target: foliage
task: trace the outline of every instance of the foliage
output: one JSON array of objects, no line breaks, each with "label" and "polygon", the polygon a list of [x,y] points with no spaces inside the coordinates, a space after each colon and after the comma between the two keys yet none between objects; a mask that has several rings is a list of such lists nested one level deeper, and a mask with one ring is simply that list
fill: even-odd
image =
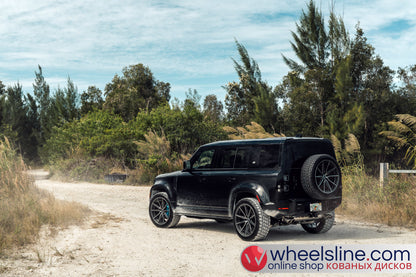
[{"label": "foliage", "polygon": [[60,225],[66,225],[70,223],[80,221],[86,214],[88,209],[78,204],[66,202],[57,201],[52,195],[38,189],[33,185],[33,181],[25,171],[27,170],[26,166],[21,158],[11,147],[7,139],[0,141],[0,227],[0,253],[14,246],[20,246],[34,241],[36,238],[40,229],[43,224]]},{"label": "foliage", "polygon": [[164,134],[169,142],[173,151],[179,153],[189,153],[195,151],[198,146],[206,143],[225,138],[225,134],[222,130],[219,122],[213,121],[208,119],[204,119],[204,115],[192,101],[189,99],[184,103],[183,110],[177,109],[179,108],[174,109],[167,105],[161,106],[149,112],[141,111],[137,116],[135,120],[129,123],[130,128],[137,130],[141,130],[145,132],[152,130],[156,131],[160,135]]},{"label": "foliage", "polygon": [[42,68],[39,64],[38,66],[39,71],[35,73],[35,82],[33,85],[33,92],[35,99],[35,104],[37,116],[38,124],[36,127],[38,134],[40,144],[43,144],[49,135],[52,128],[52,124],[51,115],[52,104],[49,85],[46,82],[43,75]]},{"label": "foliage", "polygon": [[276,96],[270,86],[268,86],[266,82],[262,81],[261,72],[256,61],[250,57],[246,48],[236,40],[237,49],[240,56],[241,64],[233,59],[234,67],[239,78],[239,82],[231,82],[224,86],[227,92],[225,100],[225,105],[227,109],[227,119],[235,126],[242,125],[249,121],[256,120],[261,124],[271,130],[275,129],[279,110],[276,100]]},{"label": "foliage", "polygon": [[395,176],[389,179],[389,185],[381,189],[378,178],[367,175],[362,166],[356,165],[342,168],[343,180],[343,198],[342,205],[337,209],[337,213],[354,217],[358,220],[363,220],[378,223],[383,223],[392,226],[397,226],[416,227],[416,204],[415,197],[416,193],[414,176]]},{"label": "foliage", "polygon": [[361,148],[359,142],[354,134],[350,133],[347,138],[342,143],[335,135],[331,135],[331,141],[334,147],[336,155],[337,161],[343,166],[356,166],[363,167],[363,157],[361,153]]},{"label": "foliage", "polygon": [[389,139],[393,141],[399,148],[406,148],[405,159],[416,169],[416,117],[408,114],[399,114],[395,116],[396,120],[387,122],[391,130],[387,131],[382,131],[381,134],[385,136]]},{"label": "foliage", "polygon": [[158,174],[175,171],[181,169],[184,160],[189,158],[190,155],[179,155],[171,150],[170,143],[164,135],[163,133],[160,137],[156,132],[150,131],[144,135],[145,139],[142,141],[135,141],[139,155],[138,166],[138,171],[134,177],[140,184],[152,182]]},{"label": "foliage", "polygon": [[105,95],[106,97],[104,105],[105,110],[109,111],[121,116],[125,122],[127,122],[134,118],[140,110],[150,111],[162,104],[167,103],[170,99],[170,84],[155,80],[150,69],[142,64],[138,64],[123,68],[123,76],[115,75],[111,83],[107,84],[105,88]]},{"label": "foliage", "polygon": [[219,122],[223,120],[224,119],[224,115],[223,106],[222,102],[217,99],[216,95],[212,94],[205,96],[205,98],[203,104],[203,111],[204,117],[211,121],[215,122]]},{"label": "foliage", "polygon": [[43,157],[51,162],[63,159],[70,158],[73,153],[77,152],[81,152],[91,157],[109,157],[118,159],[121,161],[131,162],[135,155],[134,145],[132,139],[138,135],[134,130],[129,129],[120,116],[114,115],[104,111],[96,111],[90,113],[79,120],[68,122],[61,127],[55,127],[50,138],[48,139],[44,148]]},{"label": "foliage", "polygon": [[235,128],[228,126],[223,127],[223,129],[227,134],[228,132],[228,138],[232,140],[247,139],[256,139],[265,138],[276,137],[280,137],[284,136],[284,135],[273,133],[275,134],[271,134],[265,131],[265,130],[262,126],[255,122],[251,122],[251,124],[244,127],[237,127]]},{"label": "foliage", "polygon": [[82,93],[81,98],[81,107],[80,111],[81,115],[85,115],[93,111],[102,109],[104,102],[103,98],[102,97],[102,93],[100,89],[94,86],[89,86],[87,90]]},{"label": "foliage", "polygon": [[96,158],[92,158],[81,153],[74,152],[68,158],[56,160],[49,164],[48,168],[52,178],[58,179],[64,181],[76,181],[99,182],[104,183],[104,175],[114,172],[121,173],[129,172],[123,163],[118,160],[101,157]]}]

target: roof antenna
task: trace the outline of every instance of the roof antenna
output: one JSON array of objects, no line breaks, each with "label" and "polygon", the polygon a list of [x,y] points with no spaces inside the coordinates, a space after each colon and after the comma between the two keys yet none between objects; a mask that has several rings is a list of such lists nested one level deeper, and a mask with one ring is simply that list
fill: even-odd
[{"label": "roof antenna", "polygon": [[302,134],[298,134],[294,137],[298,138],[302,138],[303,137]]}]

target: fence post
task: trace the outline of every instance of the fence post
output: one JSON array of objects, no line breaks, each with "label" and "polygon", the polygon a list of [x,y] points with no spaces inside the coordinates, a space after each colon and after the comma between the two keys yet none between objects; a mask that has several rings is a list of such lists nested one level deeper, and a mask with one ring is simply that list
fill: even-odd
[{"label": "fence post", "polygon": [[388,183],[389,168],[389,164],[387,163],[380,163],[380,187],[383,187],[387,185]]}]

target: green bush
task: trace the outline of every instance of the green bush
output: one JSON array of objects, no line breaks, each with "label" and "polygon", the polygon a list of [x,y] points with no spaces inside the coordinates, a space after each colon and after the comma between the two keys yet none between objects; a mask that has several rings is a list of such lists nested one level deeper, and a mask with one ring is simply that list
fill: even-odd
[{"label": "green bush", "polygon": [[70,158],[75,152],[82,153],[91,158],[100,157],[113,158],[128,162],[132,161],[135,157],[136,153],[133,139],[142,136],[125,124],[121,117],[104,111],[95,111],[78,120],[64,124],[62,127],[54,127],[51,137],[47,140],[46,144],[43,148],[43,158],[50,163],[64,159]]}]

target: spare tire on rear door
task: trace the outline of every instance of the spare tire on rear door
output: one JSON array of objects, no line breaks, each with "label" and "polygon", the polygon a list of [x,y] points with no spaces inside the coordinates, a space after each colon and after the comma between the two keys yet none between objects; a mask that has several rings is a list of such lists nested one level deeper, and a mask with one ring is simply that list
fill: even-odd
[{"label": "spare tire on rear door", "polygon": [[309,196],[315,199],[322,200],[326,199],[331,198],[336,195],[341,186],[341,172],[337,162],[332,156],[325,154],[316,154],[318,155],[313,155],[306,159],[301,169],[301,183],[304,190]]}]

